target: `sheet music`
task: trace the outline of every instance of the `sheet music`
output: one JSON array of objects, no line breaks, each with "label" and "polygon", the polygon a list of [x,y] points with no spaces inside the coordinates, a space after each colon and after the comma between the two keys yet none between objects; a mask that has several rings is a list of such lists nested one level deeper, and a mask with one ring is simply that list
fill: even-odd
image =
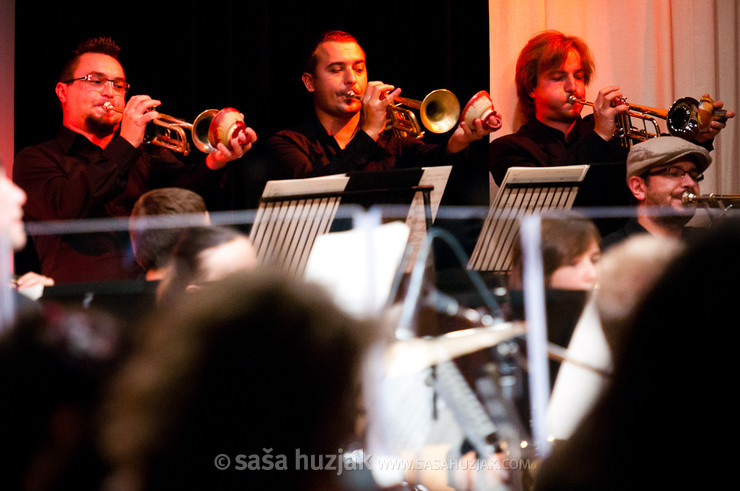
[{"label": "sheet music", "polygon": [[582,182],[590,166],[586,164],[582,165],[557,166],[549,167],[513,167],[509,168],[500,188],[504,188],[507,185],[521,183],[547,183],[570,182]]},{"label": "sheet music", "polygon": [[338,174],[336,175],[298,179],[268,181],[266,184],[262,194],[262,198],[268,198],[284,196],[292,196],[306,194],[337,192],[343,191],[349,181],[349,177],[344,174]]},{"label": "sheet music", "polygon": [[[266,183],[250,235],[260,264],[275,265],[297,275],[303,274],[311,251],[317,238],[330,231],[342,199],[342,193],[346,190],[352,178],[346,173],[314,178],[270,181]],[[423,168],[417,186],[428,187],[429,205],[427,209],[422,191],[414,193],[405,222],[410,231],[408,243],[411,248],[411,264],[420,246],[427,237],[427,219],[436,217],[452,166]],[[373,193],[372,187],[368,192]]]},{"label": "sheet music", "polygon": [[[426,239],[427,229],[426,211],[424,203],[424,195],[420,192],[413,197],[406,223],[410,230],[409,239],[409,244],[412,249],[407,263],[406,272],[410,272],[413,267],[418,250]],[[451,172],[452,166],[433,167],[423,168],[423,174],[419,182],[419,186],[434,186],[429,195],[431,216],[432,222],[435,219]]]},{"label": "sheet music", "polygon": [[430,192],[431,212],[432,221],[435,219],[451,172],[452,166],[440,166],[436,167],[431,167],[423,168],[424,173],[419,183],[420,186],[432,186],[435,188]]},{"label": "sheet music", "polygon": [[317,238],[309,256],[304,275],[305,279],[323,285],[336,301],[337,305],[351,314],[360,317],[379,315],[382,308],[387,302],[395,276],[406,248],[409,233],[408,226],[397,221],[370,228],[359,227],[352,230],[325,234]]},{"label": "sheet music", "polygon": [[328,232],[341,202],[339,196],[317,197],[300,197],[326,193],[339,193],[345,189],[350,178],[344,174],[313,178],[267,181],[261,198],[287,198],[283,200],[268,200],[260,203],[250,235],[259,263],[275,265],[297,275],[302,274],[307,262],[309,254],[317,237]]},{"label": "sheet music", "polygon": [[470,269],[508,273],[511,267],[510,253],[516,239],[518,241],[519,220],[522,216],[537,211],[544,211],[552,209],[571,209],[578,190],[578,183],[582,183],[590,166],[585,165],[550,167],[515,167],[509,168],[500,188],[490,209],[468,265]]}]

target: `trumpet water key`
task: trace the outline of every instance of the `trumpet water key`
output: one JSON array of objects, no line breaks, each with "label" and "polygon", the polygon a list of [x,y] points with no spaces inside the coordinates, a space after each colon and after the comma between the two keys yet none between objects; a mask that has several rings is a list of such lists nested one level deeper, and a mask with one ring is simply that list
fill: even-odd
[{"label": "trumpet water key", "polygon": [[[199,114],[192,123],[161,113],[159,117],[151,122],[160,129],[153,134],[149,136],[147,142],[187,155],[191,152],[186,132],[189,131],[194,144],[199,151],[206,153],[216,152],[219,142],[230,148],[230,141],[241,132],[246,130],[246,125],[242,114],[235,108],[228,107],[221,110],[209,109]],[[109,101],[102,106],[107,110],[122,113],[122,109],[114,106]]]}]

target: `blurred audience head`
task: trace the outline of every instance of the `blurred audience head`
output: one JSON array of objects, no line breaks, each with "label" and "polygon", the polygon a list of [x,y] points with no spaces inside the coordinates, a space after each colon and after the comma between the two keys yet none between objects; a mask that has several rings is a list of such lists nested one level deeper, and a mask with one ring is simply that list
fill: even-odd
[{"label": "blurred audience head", "polygon": [[172,251],[172,255],[163,273],[157,292],[157,299],[160,304],[172,302],[180,295],[199,289],[236,271],[250,270],[257,266],[256,254],[249,238],[233,228],[220,226],[191,227],[182,231]]},{"label": "blurred audience head", "polygon": [[600,281],[599,288],[595,296],[596,307],[608,343],[612,351],[615,352],[635,311],[644,297],[663,273],[672,260],[683,251],[683,243],[677,239],[647,234],[638,234],[630,237],[610,248],[604,253],[599,264],[600,270]]},{"label": "blurred audience head", "polygon": [[[740,223],[734,218],[708,229],[701,239],[686,245],[685,250],[674,258],[637,305],[622,342],[617,346],[611,382],[602,397],[569,440],[554,450],[538,469],[536,489],[628,489],[638,482],[643,489],[718,489],[726,486],[727,476],[708,467],[697,472],[669,471],[681,458],[694,458],[695,450],[716,449],[738,437],[738,427],[733,423],[736,413],[731,394],[737,366],[737,344],[729,339],[735,325],[726,321],[735,318],[740,290],[737,280],[740,270],[737,252],[740,248]],[[635,455],[650,451],[650,470],[639,475],[624,470],[634,467]]]},{"label": "blurred audience head", "polygon": [[23,222],[23,207],[27,198],[25,192],[8,178],[3,163],[0,161],[0,240],[7,238],[10,248],[16,250],[20,250],[25,246],[27,239]]},{"label": "blurred audience head", "polygon": [[65,489],[88,490],[98,489],[106,472],[95,443],[96,430],[94,422],[102,388],[117,366],[124,344],[119,324],[114,317],[101,311],[75,309],[48,302],[41,309],[18,317],[14,326],[0,337],[0,433],[3,488],[32,490]]},{"label": "blurred audience head", "polygon": [[[185,226],[194,224],[207,225],[209,221],[208,212],[203,198],[195,192],[180,188],[169,187],[152,190],[145,193],[136,201],[132,210],[129,230],[133,253],[137,262],[145,271],[148,279],[160,279],[161,271],[165,266],[180,235]],[[141,219],[145,217],[156,217],[160,219],[169,215],[178,216],[175,220],[182,221],[182,226],[177,226],[178,222],[164,228],[151,226]]]},{"label": "blurred audience head", "polygon": [[[336,455],[351,437],[355,420],[359,362],[364,345],[363,336],[373,332],[370,326],[343,313],[318,286],[305,284],[268,270],[256,270],[248,275],[234,274],[218,282],[218,287],[198,290],[171,309],[161,310],[147,324],[142,341],[111,387],[102,442],[114,470],[111,481],[129,490],[166,488],[215,489],[330,489],[337,472],[301,471],[296,452],[308,456],[308,464],[319,455]],[[227,471],[216,468],[227,461],[214,462],[220,455],[228,457]],[[265,456],[280,467],[268,469]]]}]

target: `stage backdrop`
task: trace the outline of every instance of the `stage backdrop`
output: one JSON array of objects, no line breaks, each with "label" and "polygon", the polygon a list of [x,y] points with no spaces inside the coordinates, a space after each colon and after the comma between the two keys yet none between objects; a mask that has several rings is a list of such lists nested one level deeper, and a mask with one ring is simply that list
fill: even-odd
[{"label": "stage backdrop", "polygon": [[[489,13],[491,92],[496,107],[505,114],[505,126],[499,135],[515,131],[523,122],[516,115],[517,96],[514,81],[515,64],[519,51],[534,34],[546,29],[553,29],[583,38],[592,50],[596,67],[595,77],[587,90],[587,99],[593,102],[600,88],[611,85],[619,86],[630,103],[666,109],[678,98],[686,96],[698,98],[705,93],[725,102],[725,107],[737,111],[740,107],[740,9],[738,0],[631,0],[625,3],[608,0],[489,0]],[[740,118],[732,119],[714,143],[713,162],[702,185],[702,192],[740,194]],[[591,108],[584,108],[585,115]]]},{"label": "stage backdrop", "polygon": [[[191,121],[205,109],[232,106],[245,113],[247,123],[257,131],[259,141],[243,160],[230,167],[230,177],[224,190],[205,197],[212,210],[254,208],[271,171],[264,147],[271,133],[302,122],[312,113],[311,99],[302,84],[301,75],[307,52],[320,32],[331,29],[345,30],[355,35],[367,53],[369,79],[385,81],[403,89],[403,96],[420,99],[436,88],[448,88],[464,103],[474,94],[489,87],[488,20],[488,0],[406,0],[380,5],[331,0],[186,0],[177,2],[158,0],[133,0],[123,3],[78,0],[49,5],[28,1],[15,4],[15,74],[11,64],[0,66],[3,82],[15,81],[14,136],[11,128],[1,136],[14,144],[14,154],[26,146],[54,138],[62,118],[54,88],[62,63],[78,43],[91,36],[111,36],[121,44],[121,60],[132,88],[130,94],[147,94],[162,101],[162,113]],[[455,166],[442,201],[446,205],[488,205],[487,139],[472,144],[467,165]],[[34,268],[36,253],[29,248],[17,256],[20,271]],[[9,29],[6,33],[4,49],[12,49],[13,35]],[[441,136],[428,133],[424,140],[438,142]],[[12,82],[0,87],[12,97]],[[191,158],[203,158],[196,150]],[[10,119],[12,107],[3,116]]]},{"label": "stage backdrop", "polygon": [[[133,0],[123,3],[78,0],[40,8],[36,2],[18,2],[16,7],[15,150],[52,138],[62,120],[54,88],[62,62],[80,41],[95,35],[111,36],[121,44],[121,60],[132,87],[130,94],[147,94],[162,101],[161,112],[191,121],[205,109],[233,106],[245,113],[248,124],[258,132],[259,141],[242,165],[234,166],[235,175],[224,206],[239,208],[255,205],[266,179],[264,145],[271,133],[304,121],[311,111],[311,99],[300,81],[307,51],[321,31],[338,28],[354,34],[367,53],[369,77],[402,87],[404,96],[419,99],[435,89],[446,88],[454,92],[462,103],[489,85],[488,26],[488,0],[404,0],[390,4],[374,5],[334,0],[260,0],[238,1],[189,0],[178,2],[155,0]],[[482,204],[475,196],[487,197],[487,142],[483,139],[473,150],[473,165],[454,176],[461,184],[450,188],[451,204]],[[437,135],[429,134],[424,138],[434,142]]]}]

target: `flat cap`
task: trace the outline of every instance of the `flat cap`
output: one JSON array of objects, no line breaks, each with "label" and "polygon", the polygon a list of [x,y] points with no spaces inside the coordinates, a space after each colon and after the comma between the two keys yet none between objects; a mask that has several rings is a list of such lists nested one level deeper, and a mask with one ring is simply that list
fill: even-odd
[{"label": "flat cap", "polygon": [[627,179],[633,176],[640,176],[653,167],[669,164],[681,158],[688,157],[692,158],[699,172],[704,172],[712,162],[709,152],[704,148],[679,137],[671,136],[658,136],[636,144],[631,147],[626,161]]}]

